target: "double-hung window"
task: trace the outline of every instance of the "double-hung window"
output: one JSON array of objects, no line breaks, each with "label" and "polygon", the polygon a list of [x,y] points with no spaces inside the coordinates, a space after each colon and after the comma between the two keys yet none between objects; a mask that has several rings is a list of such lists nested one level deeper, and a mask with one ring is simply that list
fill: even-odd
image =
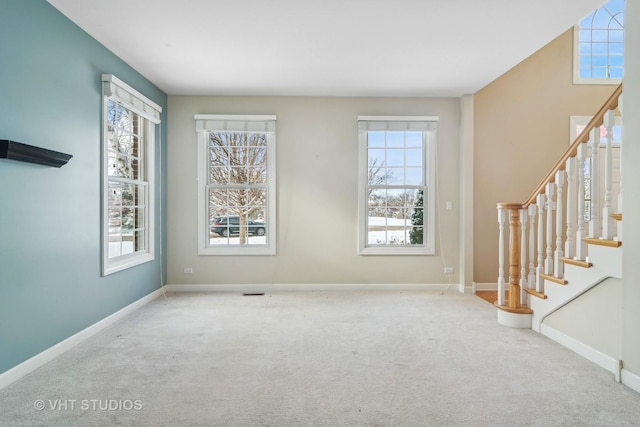
[{"label": "double-hung window", "polygon": [[359,253],[363,255],[418,255],[435,253],[435,197],[436,137],[437,117],[414,116],[402,117],[372,116],[359,116],[358,120],[359,142]]},{"label": "double-hung window", "polygon": [[574,27],[574,83],[599,84],[619,84],[623,76],[624,48],[624,0],[609,0],[608,2],[581,20],[579,24]]},{"label": "double-hung window", "polygon": [[198,138],[198,249],[199,255],[274,255],[276,250],[275,179],[275,134],[276,116],[240,115],[195,115]]},{"label": "double-hung window", "polygon": [[160,123],[161,108],[141,94],[117,78],[111,75],[103,75],[103,126],[102,207],[103,275],[110,274],[154,259],[154,241],[153,237],[154,217],[153,213],[154,199],[154,154],[155,126]]}]

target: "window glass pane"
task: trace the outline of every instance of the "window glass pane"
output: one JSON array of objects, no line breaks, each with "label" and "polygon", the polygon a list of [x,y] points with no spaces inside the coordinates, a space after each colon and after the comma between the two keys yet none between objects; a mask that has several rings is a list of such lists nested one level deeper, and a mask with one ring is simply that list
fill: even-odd
[{"label": "window glass pane", "polygon": [[424,184],[423,179],[423,172],[422,168],[407,168],[406,171],[406,185],[422,185]]},{"label": "window glass pane", "polygon": [[590,67],[591,65],[591,56],[589,55],[580,55],[580,63],[581,63],[583,67]]},{"label": "window glass pane", "polygon": [[386,146],[389,147],[403,147],[404,145],[404,132],[393,131],[390,131],[386,132]]},{"label": "window glass pane", "polygon": [[406,149],[406,166],[414,166],[423,167],[423,152],[421,148],[416,149]]},{"label": "window glass pane", "polygon": [[610,54],[618,56],[622,59],[624,52],[624,44],[622,43],[611,43],[610,46]]},{"label": "window glass pane", "polygon": [[583,78],[588,79],[586,78],[591,78],[591,68],[589,67],[582,67],[581,69],[580,67],[579,74],[580,78]]},{"label": "window glass pane", "polygon": [[368,146],[371,147],[384,147],[385,143],[385,133],[383,132],[372,131],[368,132]]},{"label": "window glass pane", "polygon": [[610,30],[609,33],[609,41],[611,42],[615,42],[622,43],[624,39],[624,31],[622,30]]},{"label": "window glass pane", "polygon": [[622,126],[615,125],[613,129],[613,143],[620,144],[621,144],[622,140]]},{"label": "window glass pane", "polygon": [[585,43],[581,42],[580,44],[579,42],[579,53],[581,54],[581,58],[586,56],[590,56],[591,54],[592,49],[591,48],[591,43]]},{"label": "window glass pane", "polygon": [[247,184],[267,184],[267,174],[266,165],[257,165],[255,166],[249,166],[246,171],[247,175]]},{"label": "window glass pane", "polygon": [[230,171],[228,167],[224,167],[210,166],[208,177],[209,183],[226,184],[230,183]]},{"label": "window glass pane", "polygon": [[594,55],[597,54],[606,55],[608,52],[608,44],[606,43],[592,43],[592,51]]},{"label": "window glass pane", "polygon": [[230,153],[228,147],[219,146],[215,145],[209,146],[209,162],[210,166],[217,166],[226,167],[230,166],[229,153]]},{"label": "window glass pane", "polygon": [[405,162],[404,156],[406,151],[403,149],[388,149],[387,152],[386,161],[386,165],[390,167],[404,166]]},{"label": "window glass pane", "polygon": [[608,57],[607,56],[599,55],[595,55],[593,56],[592,57],[592,66],[595,67],[605,67],[607,64]]},{"label": "window glass pane", "polygon": [[389,185],[405,185],[404,168],[386,168],[387,177],[386,184]]},{"label": "window glass pane", "polygon": [[621,67],[611,67],[609,70],[609,74],[610,78],[623,78],[623,68]]},{"label": "window glass pane", "polygon": [[588,46],[588,43],[591,39],[591,29],[583,29],[587,27],[582,26],[582,28],[584,28],[579,31],[579,36],[581,43],[582,44]]},{"label": "window glass pane", "polygon": [[607,42],[609,37],[608,36],[608,31],[606,30],[593,30],[591,34],[592,36],[591,40],[595,42]]},{"label": "window glass pane", "polygon": [[368,149],[368,164],[370,168],[380,167],[385,165],[385,149]]},{"label": "window glass pane", "polygon": [[121,230],[122,220],[122,214],[120,208],[113,207],[108,209],[108,218],[109,234],[120,234]]},{"label": "window glass pane", "polygon": [[411,131],[407,131],[409,132],[406,132],[406,146],[409,147],[422,147],[423,137],[423,136],[422,132]]},{"label": "window glass pane", "polygon": [[247,145],[253,147],[259,147],[265,149],[267,146],[267,135],[264,133],[250,133],[248,138],[248,142]]},{"label": "window glass pane", "polygon": [[608,63],[610,66],[619,67],[621,68],[623,64],[623,60],[622,56],[609,56],[608,59]]}]

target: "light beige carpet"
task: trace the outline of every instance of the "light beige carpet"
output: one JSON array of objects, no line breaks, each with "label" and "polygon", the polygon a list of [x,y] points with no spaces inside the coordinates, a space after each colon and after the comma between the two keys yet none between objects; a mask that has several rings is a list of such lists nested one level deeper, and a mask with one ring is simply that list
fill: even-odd
[{"label": "light beige carpet", "polygon": [[614,381],[612,375],[552,341],[529,330],[509,329],[496,324],[494,307],[474,295],[433,292],[301,292],[256,296],[233,294],[173,294],[158,299],[16,383],[0,391],[0,426],[493,426],[640,426],[640,395]]}]

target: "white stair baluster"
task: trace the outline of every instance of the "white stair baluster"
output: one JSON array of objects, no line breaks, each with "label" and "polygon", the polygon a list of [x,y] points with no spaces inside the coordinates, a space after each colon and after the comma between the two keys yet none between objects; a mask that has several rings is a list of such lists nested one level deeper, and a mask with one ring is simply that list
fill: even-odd
[{"label": "white stair baluster", "polygon": [[591,149],[590,180],[590,210],[589,233],[589,237],[594,238],[599,238],[601,234],[601,225],[599,207],[599,152],[600,128],[594,128],[591,132],[590,145]]},{"label": "white stair baluster", "polygon": [[608,110],[604,116],[604,125],[607,131],[604,168],[604,205],[602,208],[602,238],[608,240],[612,240],[614,235],[614,220],[611,216],[614,212],[612,202],[613,202],[612,185],[613,150],[612,146],[613,142],[613,129],[615,125],[615,110]]},{"label": "white stair baluster", "polygon": [[553,251],[552,247],[553,239],[553,212],[555,209],[555,204],[553,200],[554,192],[555,187],[553,183],[547,183],[545,188],[546,202],[545,208],[547,212],[546,225],[546,233],[545,237],[546,243],[546,255],[544,269],[544,273],[547,275],[553,275]]},{"label": "white stair baluster", "polygon": [[500,207],[498,210],[499,236],[499,256],[498,260],[499,264],[498,289],[498,305],[503,306],[505,305],[505,295],[506,287],[505,289],[504,266],[504,227],[506,219],[506,211]]},{"label": "white stair baluster", "polygon": [[542,293],[544,290],[544,281],[541,276],[544,272],[544,221],[545,199],[545,194],[538,194],[536,199],[538,215],[537,234],[537,249],[538,251],[536,273],[536,291]]},{"label": "white stair baluster", "polygon": [[529,240],[528,242],[529,246],[528,251],[529,255],[528,278],[528,288],[533,289],[536,287],[535,282],[535,227],[536,205],[532,204],[528,206],[529,224]]},{"label": "white stair baluster", "polygon": [[[617,204],[617,212],[622,214],[623,204],[623,173],[622,164],[624,141],[624,132],[623,111],[623,94],[618,99],[618,110],[619,110],[622,122],[621,137],[619,159],[620,159],[619,166],[619,190]],[[616,221],[617,225],[617,231],[615,240],[622,241],[622,221]]]},{"label": "white stair baluster", "polygon": [[585,143],[581,143],[577,149],[577,158],[576,156],[577,165],[576,169],[577,175],[577,188],[578,192],[577,199],[577,219],[576,242],[576,252],[574,258],[577,260],[585,260],[587,253],[587,245],[582,238],[586,237],[585,212],[585,162],[587,146]]},{"label": "white stair baluster", "polygon": [[563,209],[564,201],[563,196],[564,192],[565,172],[558,170],[555,175],[556,193],[556,218],[555,222],[556,228],[556,237],[554,257],[554,275],[559,278],[562,278],[564,274],[564,265],[560,259],[564,256],[563,249],[563,229],[564,216]]},{"label": "white stair baluster", "polygon": [[577,195],[576,166],[576,157],[572,157],[566,160],[565,169],[567,180],[567,194],[566,198],[567,202],[566,211],[566,238],[564,256],[568,258],[574,258],[576,251],[576,241],[575,243],[577,224],[577,206],[578,202]]}]

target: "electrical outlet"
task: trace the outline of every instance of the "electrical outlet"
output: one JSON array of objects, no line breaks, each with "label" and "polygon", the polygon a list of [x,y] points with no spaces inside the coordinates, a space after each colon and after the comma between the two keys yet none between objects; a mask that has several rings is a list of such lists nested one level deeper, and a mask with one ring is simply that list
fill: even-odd
[{"label": "electrical outlet", "polygon": [[444,270],[444,274],[453,274],[454,270],[452,267],[445,267]]},{"label": "electrical outlet", "polygon": [[183,271],[185,275],[186,274],[192,274],[193,272],[193,268],[189,267],[185,267]]}]

